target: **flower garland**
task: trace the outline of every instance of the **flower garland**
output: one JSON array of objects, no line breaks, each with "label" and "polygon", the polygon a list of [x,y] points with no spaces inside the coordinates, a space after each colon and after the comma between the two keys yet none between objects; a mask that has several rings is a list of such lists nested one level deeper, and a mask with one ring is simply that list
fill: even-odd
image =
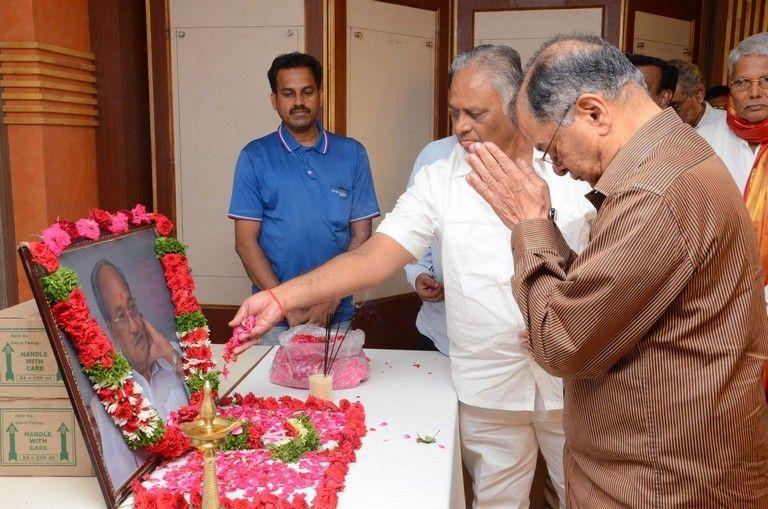
[{"label": "flower garland", "polygon": [[75,222],[60,220],[43,231],[42,241],[28,244],[32,259],[40,267],[43,290],[57,324],[71,338],[83,370],[93,384],[94,391],[107,412],[121,431],[124,441],[132,448],[142,448],[167,458],[177,458],[192,446],[176,424],[168,425],[143,395],[141,386],[133,381],[131,366],[122,353],[116,350],[90,311],[75,271],[59,264],[59,255],[76,240],[94,241],[106,235],[126,233],[132,228],[153,224],[160,237],[156,238],[155,250],[161,264],[174,308],[177,335],[182,351],[182,363],[185,381],[191,395],[190,405],[178,412],[181,422],[195,418],[202,399],[202,387],[207,380],[215,391],[218,387],[219,375],[212,355],[207,322],[194,295],[194,284],[185,253],[185,246],[174,238],[166,236],[173,230],[173,224],[163,214],[147,212],[144,206],[138,205],[132,209],[113,213],[98,209],[92,209],[88,217]]}]

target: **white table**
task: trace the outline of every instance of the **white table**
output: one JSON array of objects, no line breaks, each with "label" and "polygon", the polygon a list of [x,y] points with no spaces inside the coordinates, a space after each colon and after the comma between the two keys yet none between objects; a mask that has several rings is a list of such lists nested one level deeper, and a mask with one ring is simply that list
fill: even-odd
[{"label": "white table", "polygon": [[[365,350],[371,361],[371,378],[357,388],[333,392],[334,401],[344,398],[364,403],[369,431],[357,456],[357,461],[350,466],[344,491],[340,493],[339,509],[374,508],[464,509],[465,505],[458,434],[458,407],[450,376],[448,359],[437,352],[425,352],[390,350]],[[49,509],[53,507],[86,509],[104,507],[96,478],[0,478],[0,507]],[[237,393],[253,392],[262,396],[288,395],[304,399],[308,392],[274,385],[267,380],[274,352],[270,350],[236,387]],[[227,383],[234,383],[269,348],[251,349],[248,357],[241,357]],[[416,434],[431,435],[440,430],[436,444],[416,444]],[[130,498],[122,507],[131,508]]]}]

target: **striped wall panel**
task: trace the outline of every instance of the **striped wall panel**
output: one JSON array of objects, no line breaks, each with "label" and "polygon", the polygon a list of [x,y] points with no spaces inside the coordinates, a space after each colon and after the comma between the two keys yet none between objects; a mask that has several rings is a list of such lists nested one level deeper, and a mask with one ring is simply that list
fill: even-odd
[{"label": "striped wall panel", "polygon": [[4,124],[91,126],[98,126],[98,112],[96,95],[95,56],[91,53],[72,50],[64,47],[36,42],[0,42],[0,84],[3,119]]},{"label": "striped wall panel", "polygon": [[722,73],[722,83],[727,83],[728,77],[727,61],[729,52],[741,41],[751,35],[762,32],[768,31],[768,0],[729,0],[727,14],[726,23],[725,42],[723,50],[723,61],[725,62]]}]

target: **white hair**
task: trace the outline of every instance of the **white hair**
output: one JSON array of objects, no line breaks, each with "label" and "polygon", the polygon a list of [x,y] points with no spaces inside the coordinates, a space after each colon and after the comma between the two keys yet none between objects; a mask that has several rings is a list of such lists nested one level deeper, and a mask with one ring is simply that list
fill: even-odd
[{"label": "white hair", "polygon": [[743,57],[753,55],[760,55],[768,57],[768,32],[762,32],[753,35],[743,40],[729,53],[728,62],[728,66],[729,76],[732,76],[737,62]]},{"label": "white hair", "polygon": [[[612,99],[618,98],[627,83],[634,83],[645,89],[646,85],[642,74],[619,49],[597,36],[589,34],[569,34],[555,36],[547,41],[536,51],[527,64],[526,69],[529,79],[526,91],[528,105],[536,118],[541,122],[561,122],[566,127],[573,120],[572,107],[582,93],[599,92]],[[551,47],[562,43],[575,43],[571,49],[554,52],[546,51]]]},{"label": "white hair", "polygon": [[473,66],[479,66],[490,72],[490,83],[500,95],[506,112],[511,119],[514,115],[514,99],[520,87],[523,77],[519,53],[511,47],[500,45],[487,45],[476,46],[459,54],[454,58],[449,71],[449,86],[454,77],[460,70]]}]

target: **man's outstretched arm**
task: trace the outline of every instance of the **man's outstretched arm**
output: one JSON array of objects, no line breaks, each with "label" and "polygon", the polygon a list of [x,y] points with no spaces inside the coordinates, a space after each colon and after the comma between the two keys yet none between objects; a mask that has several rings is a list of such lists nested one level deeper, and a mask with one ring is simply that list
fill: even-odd
[{"label": "man's outstretched arm", "polygon": [[288,281],[268,291],[262,291],[246,299],[229,326],[237,326],[248,316],[256,316],[257,322],[251,333],[252,339],[242,344],[236,351],[243,351],[252,345],[288,312],[294,309],[306,307],[316,303],[338,299],[359,290],[376,286],[401,269],[415,258],[404,247],[387,235],[376,233],[358,248],[337,256],[311,272]]}]

